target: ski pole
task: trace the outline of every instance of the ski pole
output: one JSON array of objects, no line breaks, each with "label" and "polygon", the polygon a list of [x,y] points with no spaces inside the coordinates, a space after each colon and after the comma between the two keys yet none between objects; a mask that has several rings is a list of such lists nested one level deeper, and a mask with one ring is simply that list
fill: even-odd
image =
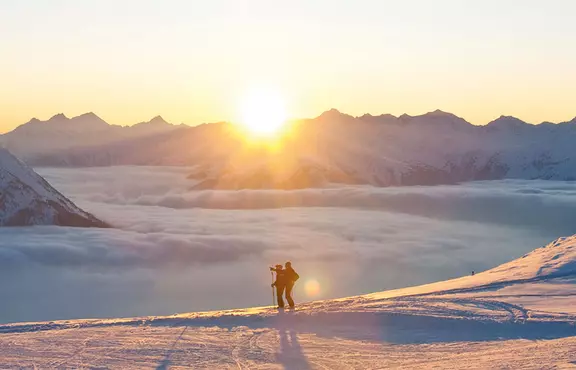
[{"label": "ski pole", "polygon": [[[275,305],[275,297],[274,286],[271,286],[272,290],[273,306]],[[274,283],[274,275],[272,270],[271,272],[271,279],[273,285]]]}]

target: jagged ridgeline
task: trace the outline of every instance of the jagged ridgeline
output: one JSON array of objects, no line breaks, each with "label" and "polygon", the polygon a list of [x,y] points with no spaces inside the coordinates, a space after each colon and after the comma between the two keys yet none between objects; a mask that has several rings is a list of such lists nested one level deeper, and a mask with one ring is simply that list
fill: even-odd
[{"label": "jagged ridgeline", "polygon": [[0,226],[54,225],[80,227],[109,227],[109,225],[81,209],[51,186],[47,181],[22,162],[15,157],[6,149],[0,148]]},{"label": "jagged ridgeline", "polygon": [[158,117],[146,122],[127,127],[110,125],[91,113],[71,118],[59,114],[46,121],[33,120],[0,137],[0,142],[29,165],[75,167],[122,165],[152,165],[191,166],[192,189],[294,189],[326,186],[333,184],[364,184],[382,186],[453,184],[464,181],[510,179],[576,180],[576,119],[556,124],[548,123],[530,124],[513,117],[503,116],[485,125],[476,126],[453,114],[437,110],[419,116],[367,115],[355,117],[331,110],[313,119],[294,120],[288,123],[290,134],[282,137],[272,150],[264,143],[257,145],[250,143],[229,123],[210,123],[197,126],[173,125]]}]

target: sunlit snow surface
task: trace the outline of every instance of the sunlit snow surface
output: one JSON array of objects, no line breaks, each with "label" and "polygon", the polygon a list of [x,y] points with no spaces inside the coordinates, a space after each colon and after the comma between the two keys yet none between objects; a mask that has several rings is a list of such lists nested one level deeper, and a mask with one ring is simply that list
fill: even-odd
[{"label": "sunlit snow surface", "polygon": [[0,355],[3,367],[56,368],[124,368],[128,369],[207,368],[285,369],[412,368],[432,367],[449,368],[567,368],[576,363],[576,237],[560,239],[521,258],[486,272],[463,278],[416,287],[334,300],[314,302],[302,305],[294,312],[279,312],[268,307],[238,310],[184,314],[162,317],[144,317],[128,319],[86,320],[0,325]]}]

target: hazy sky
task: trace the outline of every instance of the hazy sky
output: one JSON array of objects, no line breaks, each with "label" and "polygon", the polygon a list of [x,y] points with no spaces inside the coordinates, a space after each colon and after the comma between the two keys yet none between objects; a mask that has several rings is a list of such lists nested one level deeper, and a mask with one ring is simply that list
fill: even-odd
[{"label": "hazy sky", "polygon": [[354,115],[366,113],[419,114],[439,108],[461,116],[476,124],[483,124],[502,114],[515,115],[530,122],[570,120],[576,115],[576,22],[576,0],[435,0],[355,0],[299,0],[285,1],[259,0],[157,0],[0,0],[0,133],[35,116],[43,120],[60,111],[72,116],[92,110],[110,123],[131,124],[161,114],[169,121],[193,124],[212,121],[237,119],[237,103],[244,91],[254,85],[269,84],[283,91],[291,117],[311,117],[332,107]]}]

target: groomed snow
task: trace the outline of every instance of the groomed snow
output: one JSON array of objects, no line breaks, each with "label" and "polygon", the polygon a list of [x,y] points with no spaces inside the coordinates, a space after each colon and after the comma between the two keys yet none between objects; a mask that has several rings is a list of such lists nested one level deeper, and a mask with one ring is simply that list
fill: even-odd
[{"label": "groomed snow", "polygon": [[521,258],[477,275],[428,285],[335,300],[312,302],[300,305],[296,312],[279,312],[269,307],[212,312],[181,314],[170,316],[99,320],[84,320],[0,325],[0,361],[5,368],[119,368],[128,369],[207,368],[276,369],[421,368],[426,367],[449,368],[567,368],[576,365],[576,273],[575,258],[576,236],[560,239]]}]

